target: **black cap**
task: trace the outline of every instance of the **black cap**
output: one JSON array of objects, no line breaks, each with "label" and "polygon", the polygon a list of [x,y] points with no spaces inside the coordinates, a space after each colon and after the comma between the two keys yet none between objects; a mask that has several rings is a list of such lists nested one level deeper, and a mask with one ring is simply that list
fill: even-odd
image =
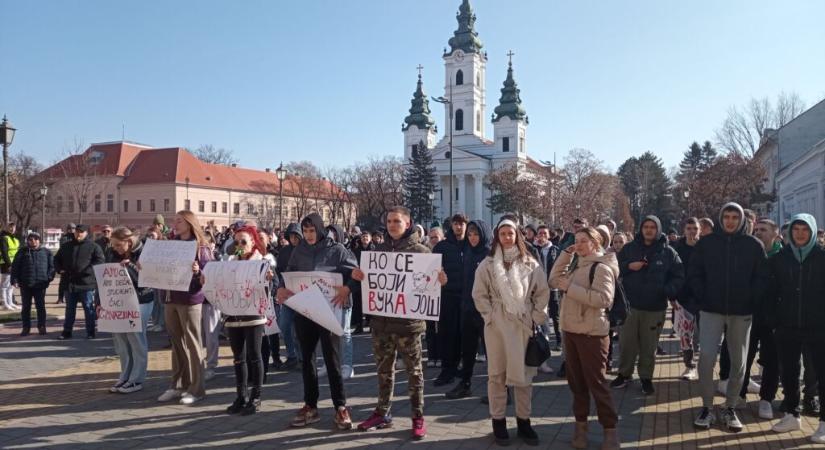
[{"label": "black cap", "polygon": [[88,226],[84,224],[77,224],[75,228],[76,231],[87,232],[88,230]]},{"label": "black cap", "polygon": [[32,232],[28,234],[27,239],[34,239],[41,240],[41,237],[39,233],[35,232]]}]

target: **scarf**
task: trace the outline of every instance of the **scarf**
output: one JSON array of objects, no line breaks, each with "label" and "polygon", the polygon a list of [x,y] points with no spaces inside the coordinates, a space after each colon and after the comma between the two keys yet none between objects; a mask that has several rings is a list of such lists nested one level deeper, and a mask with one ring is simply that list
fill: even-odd
[{"label": "scarf", "polygon": [[[518,258],[518,248],[515,246],[509,249],[496,252],[494,257],[492,266],[494,275],[499,282],[499,293],[506,313],[518,317],[524,315],[527,311],[527,305],[524,298],[529,286],[529,276],[532,271],[523,259]],[[510,266],[509,270],[505,269],[505,261],[509,262]]]}]

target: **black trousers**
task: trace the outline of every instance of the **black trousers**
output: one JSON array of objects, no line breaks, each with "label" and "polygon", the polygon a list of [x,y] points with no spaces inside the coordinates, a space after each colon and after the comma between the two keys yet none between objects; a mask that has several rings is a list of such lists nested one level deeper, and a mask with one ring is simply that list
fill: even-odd
[{"label": "black trousers", "polygon": [[442,371],[449,373],[455,373],[457,368],[461,353],[461,294],[445,293],[442,294],[440,316],[438,326],[438,350],[440,358],[442,362]]},{"label": "black trousers", "polygon": [[[560,311],[560,299],[559,291],[553,290],[551,294],[548,306],[548,310],[549,316],[552,322],[557,345],[561,347],[562,342],[559,317]],[[611,346],[612,349],[612,343]]]},{"label": "black trousers", "polygon": [[438,322],[432,321],[426,321],[426,329],[425,338],[427,350],[428,361],[435,361],[441,359],[438,351],[438,340],[437,338]]},{"label": "black trousers", "polygon": [[462,381],[467,382],[471,380],[478,350],[480,339],[483,335],[484,322],[479,312],[475,308],[471,309],[466,308],[462,311],[461,320],[461,350],[462,368],[459,375]]},{"label": "black trousers", "polygon": [[33,301],[37,312],[37,327],[45,327],[46,317],[45,299],[46,287],[28,287],[20,286],[22,306],[21,316],[23,329],[31,329],[31,314],[32,303]]},{"label": "black trousers", "polygon": [[352,295],[353,303],[350,324],[350,328],[354,330],[356,329],[363,328],[363,317],[361,297],[361,289],[359,285],[353,290]]},{"label": "black trousers", "polygon": [[760,394],[760,400],[772,401],[775,399],[779,383],[779,364],[776,344],[773,331],[770,327],[762,324],[757,324],[752,327],[746,363],[746,367],[744,379],[745,381],[740,392],[740,397],[745,398],[747,391],[747,386],[750,376],[750,372],[758,350],[759,356],[759,362],[763,367]]},{"label": "black trousers", "polygon": [[[818,394],[820,399],[825,398],[825,337],[819,337],[801,336],[800,334],[779,329],[775,334],[781,369],[781,377],[784,395],[781,409],[798,417],[800,412],[800,392],[799,388],[800,362],[803,352],[806,347],[811,353],[811,362],[816,373],[818,384]],[[825,408],[820,408],[820,422],[825,421]],[[806,372],[810,369],[806,366]]]},{"label": "black trousers", "polygon": [[263,365],[261,357],[261,348],[264,329],[263,325],[240,327],[226,327],[233,356],[233,361],[236,379],[236,388],[238,397],[247,398],[248,383],[251,383],[252,389],[251,397],[260,398],[261,387],[263,376]]},{"label": "black trousers", "polygon": [[332,400],[335,408],[346,405],[346,401],[340,363],[340,338],[321,326],[297,313],[294,318],[294,325],[299,342],[302,356],[302,375],[304,387],[304,400],[307,405],[316,409],[319,397],[319,390],[317,370],[315,363],[315,348],[320,340],[323,356],[326,367]]},{"label": "black trousers", "polygon": [[69,277],[61,275],[58,287],[58,300],[61,301],[65,300],[69,282]]}]

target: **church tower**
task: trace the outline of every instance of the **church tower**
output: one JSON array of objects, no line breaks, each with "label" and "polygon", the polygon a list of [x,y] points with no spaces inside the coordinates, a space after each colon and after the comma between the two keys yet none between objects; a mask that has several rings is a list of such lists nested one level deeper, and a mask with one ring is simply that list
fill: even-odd
[{"label": "church tower", "polygon": [[413,147],[423,144],[428,148],[432,148],[435,144],[437,131],[434,119],[432,118],[428,100],[424,92],[421,71],[424,68],[419,65],[418,68],[419,72],[416,91],[414,92],[409,111],[409,115],[405,118],[402,126],[402,130],[404,134],[404,158],[405,162],[411,158]]},{"label": "church tower", "polygon": [[485,132],[485,123],[484,119],[486,103],[485,84],[487,55],[481,52],[482,44],[474,27],[476,17],[468,0],[463,0],[457,15],[458,28],[448,42],[450,49],[445,51],[443,58],[445,62],[445,97],[453,103],[453,121],[449,117],[449,105],[445,103],[445,135],[449,134],[452,122],[454,137],[474,135],[483,139]]},{"label": "church tower", "polygon": [[499,104],[494,110],[493,118],[494,136],[496,151],[500,153],[500,157],[509,157],[521,159],[526,158],[526,131],[529,120],[520,97],[520,91],[513,77],[512,57],[513,53],[509,51],[508,55],[510,59],[508,65],[507,76],[503,84]]}]

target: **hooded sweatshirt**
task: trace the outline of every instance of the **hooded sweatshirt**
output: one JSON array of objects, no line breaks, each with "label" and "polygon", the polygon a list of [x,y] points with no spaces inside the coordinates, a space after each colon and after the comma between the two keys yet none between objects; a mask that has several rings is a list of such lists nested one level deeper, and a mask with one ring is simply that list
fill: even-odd
[{"label": "hooded sweatshirt", "polygon": [[[777,334],[784,333],[803,337],[825,338],[825,279],[822,275],[825,271],[825,251],[815,243],[817,226],[815,219],[810,214],[798,214],[792,217],[788,238],[788,243],[781,251],[770,258],[768,263],[769,267],[770,279],[765,297],[765,316],[771,326],[777,327]],[[801,247],[795,245],[790,235],[793,223],[805,223],[811,231],[809,241]]]},{"label": "hooded sweatshirt", "polygon": [[[292,253],[294,246],[290,243],[279,250],[276,262],[276,272],[278,275],[279,281],[282,286],[283,280],[280,274],[286,268]],[[297,235],[301,240],[303,237],[300,225],[296,223],[289,223],[284,234],[288,242],[289,240],[289,236],[293,234]]]},{"label": "hooded sweatshirt", "polygon": [[483,220],[472,220],[468,226],[468,231],[470,226],[474,226],[479,232],[480,241],[478,245],[474,247],[469,244],[469,239],[467,242],[467,249],[465,253],[463,271],[462,302],[462,310],[466,312],[476,311],[475,304],[472,295],[475,277],[475,273],[478,266],[486,257],[490,253],[492,238],[492,232],[490,226]]},{"label": "hooded sweatshirt", "polygon": [[[684,284],[684,269],[678,253],[669,245],[666,237],[661,231],[661,225],[659,219],[652,215],[646,217],[640,224],[636,239],[624,246],[618,256],[623,286],[627,300],[633,309],[656,312],[667,310],[668,299],[675,299]],[[657,233],[656,237],[650,245],[646,244],[641,230],[644,224],[649,222],[655,223]],[[644,261],[648,263],[637,271],[630,270],[630,263]]]},{"label": "hooded sweatshirt", "polygon": [[[750,315],[759,309],[759,300],[767,281],[767,260],[762,244],[753,236],[746,234],[744,212],[741,206],[736,203],[728,203],[721,208],[716,226],[713,233],[701,239],[695,247],[688,270],[688,280],[701,311],[726,315]],[[739,214],[739,222],[734,232],[730,233],[724,231],[722,219],[725,210],[733,210]]]},{"label": "hooded sweatshirt", "polygon": [[447,295],[442,295],[442,301],[444,301],[446,296],[460,296],[462,289],[462,272],[464,253],[466,249],[466,232],[464,240],[459,241],[456,236],[451,227],[446,227],[445,239],[437,243],[432,250],[432,253],[442,254],[442,266],[448,278],[448,282],[442,289],[443,293]]},{"label": "hooded sweatshirt", "polygon": [[315,229],[317,239],[314,244],[310,244],[304,239],[295,247],[285,268],[284,272],[322,271],[327,272],[341,273],[345,284],[352,291],[357,283],[351,279],[351,271],[358,266],[353,254],[341,244],[335,242],[327,235],[322,218],[318,213],[312,213],[304,219],[310,221]]}]

